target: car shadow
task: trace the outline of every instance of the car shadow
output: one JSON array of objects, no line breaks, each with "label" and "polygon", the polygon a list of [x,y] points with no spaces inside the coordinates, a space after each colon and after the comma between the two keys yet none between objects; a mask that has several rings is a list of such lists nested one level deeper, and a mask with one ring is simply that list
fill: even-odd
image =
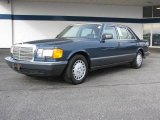
[{"label": "car shadow", "polygon": [[31,79],[27,79],[31,81],[33,80],[34,81],[40,81],[44,83],[44,82],[48,84],[53,84],[64,83],[64,81],[62,77],[55,77],[49,76],[49,77],[35,76],[26,76],[26,75],[24,76]]},{"label": "car shadow", "polygon": [[119,65],[117,66],[104,68],[89,72],[88,78],[89,77],[90,78],[91,77],[95,77],[96,75],[96,77],[105,75],[119,72],[125,70],[130,69],[131,68],[130,64],[127,64],[123,65]]},{"label": "car shadow", "polygon": [[[108,74],[112,74],[112,73],[116,74],[118,72],[129,69],[130,67],[130,65],[128,64],[124,65],[121,65],[113,67],[106,68],[100,69],[93,71],[89,72],[89,74],[88,74],[86,82],[88,82],[92,80],[95,80],[93,79],[91,78],[95,78],[95,76],[98,80],[98,77],[107,75]],[[54,84],[63,85],[67,85],[70,83],[66,83],[63,79],[63,76],[57,77],[41,77],[35,76],[33,77],[27,76],[27,78],[32,78],[27,80],[29,80],[33,82],[33,80],[38,81],[41,83],[49,84],[56,85]]]}]

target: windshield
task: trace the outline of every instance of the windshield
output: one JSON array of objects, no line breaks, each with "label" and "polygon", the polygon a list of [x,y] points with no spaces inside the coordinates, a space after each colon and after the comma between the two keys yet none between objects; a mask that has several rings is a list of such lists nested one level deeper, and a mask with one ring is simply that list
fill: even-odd
[{"label": "windshield", "polygon": [[69,26],[63,31],[59,34],[58,38],[83,38],[92,39],[96,39],[100,37],[100,33],[102,28],[102,25],[100,24],[86,24],[82,25],[78,24],[78,25]]}]

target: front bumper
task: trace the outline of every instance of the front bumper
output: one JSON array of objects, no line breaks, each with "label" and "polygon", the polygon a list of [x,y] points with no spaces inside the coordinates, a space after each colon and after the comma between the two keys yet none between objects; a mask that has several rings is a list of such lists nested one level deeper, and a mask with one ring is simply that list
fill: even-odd
[{"label": "front bumper", "polygon": [[6,57],[5,59],[7,64],[14,70],[20,73],[28,75],[44,76],[58,76],[62,74],[67,64],[67,61],[55,62],[44,62],[32,61],[34,62],[30,61],[20,61],[14,60],[14,59],[10,57]]}]

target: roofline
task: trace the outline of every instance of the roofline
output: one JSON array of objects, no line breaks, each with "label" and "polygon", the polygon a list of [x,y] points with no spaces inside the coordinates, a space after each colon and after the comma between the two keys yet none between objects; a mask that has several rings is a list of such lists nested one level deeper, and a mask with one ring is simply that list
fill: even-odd
[{"label": "roofline", "polygon": [[96,22],[98,23],[94,22],[94,23],[89,22],[87,23],[76,23],[71,25],[79,25],[92,24],[98,24],[103,25],[103,23],[100,23]]},{"label": "roofline", "polygon": [[91,23],[93,22],[89,22],[87,23],[80,23],[70,24],[73,25],[79,25],[92,24],[98,24],[103,25],[114,26],[121,27],[125,27],[130,28],[128,26],[124,25],[111,23],[101,22],[95,22]]}]

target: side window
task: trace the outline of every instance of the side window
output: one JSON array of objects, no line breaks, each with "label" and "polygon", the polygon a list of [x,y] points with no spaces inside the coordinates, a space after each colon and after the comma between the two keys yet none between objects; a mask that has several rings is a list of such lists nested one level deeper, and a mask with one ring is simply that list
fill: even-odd
[{"label": "side window", "polygon": [[132,33],[125,28],[123,27],[119,27],[117,28],[119,35],[120,39],[124,40],[123,39],[125,40],[128,39],[135,39],[135,38]]},{"label": "side window", "polygon": [[104,31],[103,29],[103,34],[112,34],[113,35],[113,39],[117,39],[117,35],[116,28],[114,27],[109,26],[105,26]]},{"label": "side window", "polygon": [[79,37],[91,39],[97,39],[98,38],[100,33],[100,29],[99,26],[84,26],[86,27],[82,27],[79,33]]},{"label": "side window", "polygon": [[84,29],[83,29],[81,33],[81,37],[92,38],[96,37],[95,36],[95,34],[93,30],[94,29],[86,28]]}]

